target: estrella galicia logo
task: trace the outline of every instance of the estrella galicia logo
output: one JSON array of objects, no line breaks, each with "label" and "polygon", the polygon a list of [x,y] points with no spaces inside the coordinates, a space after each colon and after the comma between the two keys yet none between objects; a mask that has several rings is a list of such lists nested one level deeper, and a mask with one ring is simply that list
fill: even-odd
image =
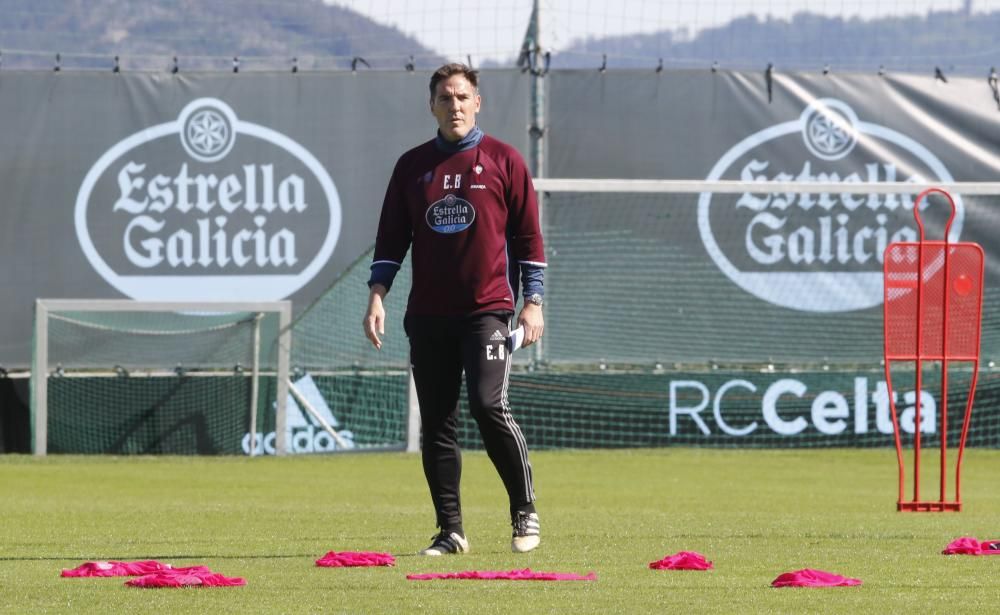
[{"label": "estrella galicia logo", "polygon": [[431,229],[439,233],[446,234],[458,233],[467,229],[471,226],[475,218],[476,213],[471,203],[453,194],[448,195],[432,204],[426,211],[425,218]]},{"label": "estrella galicia logo", "polygon": [[[825,97],[809,104],[796,119],[770,126],[743,139],[723,155],[708,174],[707,180],[733,179],[760,183],[760,190],[741,194],[700,193],[698,204],[698,228],[708,254],[723,273],[743,290],[775,305],[808,312],[843,312],[878,306],[883,300],[882,263],[887,244],[902,241],[916,241],[918,236],[913,214],[914,196],[910,194],[860,194],[850,186],[862,182],[952,183],[953,177],[943,163],[923,145],[908,136],[886,126],[860,120],[855,111],[843,101]],[[767,189],[768,182],[794,182],[842,183],[844,189],[835,193],[783,193]],[[955,195],[956,213],[949,239],[957,242],[964,222],[964,207],[960,195]],[[944,229],[929,230],[927,237],[934,237]]]},{"label": "estrella galicia logo", "polygon": [[238,119],[231,106],[215,98],[199,98],[186,105],[175,120],[140,130],[108,149],[87,173],[78,193],[75,209],[75,227],[82,250],[94,269],[119,292],[138,300],[277,300],[289,296],[310,281],[328,262],[338,241],[341,225],[341,204],[335,184],[320,162],[302,145],[275,130]]}]

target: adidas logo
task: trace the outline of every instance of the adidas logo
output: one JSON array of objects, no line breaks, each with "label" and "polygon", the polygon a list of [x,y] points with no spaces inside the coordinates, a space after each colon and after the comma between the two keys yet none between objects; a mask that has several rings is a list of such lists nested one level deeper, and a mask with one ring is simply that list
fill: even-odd
[{"label": "adidas logo", "polygon": [[499,330],[495,330],[490,339],[490,341],[504,341],[507,339],[506,338]]},{"label": "adidas logo", "polygon": [[[341,429],[338,432],[345,442],[343,447],[320,426],[315,416],[304,411],[294,396],[290,392],[287,399],[287,416],[286,421],[288,454],[329,452],[354,448],[354,434],[351,430]],[[307,374],[294,383],[302,396],[313,406],[313,410],[335,429],[342,426],[310,375]],[[276,455],[276,431],[265,433],[259,430],[254,436],[254,455]],[[251,434],[246,432],[241,442],[243,452],[249,455]]]}]

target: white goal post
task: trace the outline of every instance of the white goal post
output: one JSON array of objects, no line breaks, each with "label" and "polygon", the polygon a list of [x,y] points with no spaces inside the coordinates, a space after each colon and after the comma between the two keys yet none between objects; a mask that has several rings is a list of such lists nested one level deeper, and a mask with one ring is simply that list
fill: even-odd
[{"label": "white goal post", "polygon": [[[245,313],[252,315],[253,337],[253,357],[249,372],[243,375],[251,378],[248,427],[250,455],[254,454],[259,387],[260,366],[261,320],[265,315],[277,316],[277,354],[274,368],[276,379],[275,452],[279,455],[287,454],[286,410],[289,387],[292,305],[290,301],[244,302],[159,302],[128,300],[37,299],[35,304],[34,353],[32,370],[33,450],[35,455],[46,455],[48,451],[49,393],[50,375],[62,375],[62,365],[53,369],[49,362],[55,358],[50,355],[50,328],[52,321],[67,313],[172,313],[182,315],[219,315]],[[96,324],[89,321],[84,326],[111,333],[135,333],[109,324]],[[145,334],[168,335],[175,333],[199,336],[200,330],[168,331],[141,331]],[[87,377],[114,376],[116,372],[102,373],[96,369],[86,373]],[[145,376],[164,376],[173,372],[162,369],[160,373],[146,373]],[[121,363],[125,365],[127,357],[123,357]],[[244,320],[239,324],[247,324],[250,320]]]}]

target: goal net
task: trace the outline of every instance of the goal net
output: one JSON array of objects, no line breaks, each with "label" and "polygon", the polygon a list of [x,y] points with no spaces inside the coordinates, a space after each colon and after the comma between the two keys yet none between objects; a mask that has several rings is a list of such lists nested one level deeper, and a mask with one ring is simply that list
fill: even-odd
[{"label": "goal net", "polygon": [[[286,451],[285,409],[288,386],[289,325],[291,314],[290,302],[234,303],[147,302],[123,300],[41,300],[36,301],[32,380],[32,433],[34,454],[61,453],[142,454],[261,454],[267,446],[280,453]],[[277,435],[269,440],[262,435],[269,432]]]},{"label": "goal net", "polygon": [[[928,185],[909,183],[674,181],[538,179],[548,266],[546,273],[545,334],[541,344],[515,353],[508,396],[513,411],[533,448],[698,446],[769,447],[838,446],[893,446],[882,358],[882,255],[888,243],[916,239],[913,200]],[[387,297],[387,330],[382,351],[375,351],[361,332],[371,257],[368,253],[343,275],[293,324],[293,369],[310,373],[357,441],[372,445],[405,447],[408,431],[407,346],[401,323],[411,280],[406,262]],[[951,228],[951,239],[981,243],[988,257],[1000,250],[1000,183],[939,184],[956,196],[959,210]],[[981,375],[969,441],[970,445],[1000,446],[1000,380]],[[982,339],[982,370],[992,373],[1000,350],[1000,275],[987,264]],[[947,216],[941,203],[932,199],[922,204],[927,239],[942,239]],[[949,378],[949,407],[960,407],[970,374],[958,364]],[[482,445],[462,395],[461,442],[468,448]],[[898,400],[905,429],[915,392],[903,385]],[[934,394],[934,375],[927,374],[924,388]],[[935,433],[924,431],[924,443],[934,443]]]},{"label": "goal net", "polygon": [[316,395],[329,409],[329,415],[341,425],[355,450],[417,450],[419,426],[416,401],[411,397],[407,341],[402,326],[405,305],[410,286],[410,272],[407,266],[399,272],[392,290],[393,299],[387,302],[386,334],[381,350],[376,351],[364,335],[360,324],[367,306],[369,269],[372,255],[371,250],[357,259],[317,300],[298,315],[291,326],[293,379],[308,378],[315,388]]}]

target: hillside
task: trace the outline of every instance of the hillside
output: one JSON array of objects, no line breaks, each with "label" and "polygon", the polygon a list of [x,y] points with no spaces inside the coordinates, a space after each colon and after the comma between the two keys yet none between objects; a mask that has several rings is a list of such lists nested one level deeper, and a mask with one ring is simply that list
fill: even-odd
[{"label": "hillside", "polygon": [[[441,56],[395,28],[384,26],[350,9],[307,0],[0,0],[0,47],[2,68],[52,68],[56,51],[61,53],[64,68],[109,68],[115,55],[121,56],[124,69],[164,70],[178,55],[181,70],[231,70],[233,55],[240,56],[242,70],[287,69],[295,56],[302,70],[350,69],[353,57],[361,57],[374,69],[402,69],[410,60],[424,70],[440,64]],[[769,63],[782,70],[873,71],[882,66],[891,71],[930,72],[938,66],[947,74],[960,73],[986,76],[991,65],[1000,65],[1000,46],[996,42],[1000,26],[1000,11],[971,13],[962,9],[921,15],[872,19],[829,17],[803,11],[789,20],[746,16],[693,35],[683,29],[576,41],[554,51],[551,68],[597,68],[605,62],[608,69],[656,67],[662,58],[664,67],[708,67],[714,62],[725,68],[761,70]],[[413,18],[433,19],[450,14],[416,10],[421,4],[415,1],[393,10],[413,13]],[[511,67],[516,58],[483,64],[487,67]],[[468,14],[492,15],[490,9],[471,7]]]},{"label": "hillside", "polygon": [[244,69],[290,67],[292,57],[299,57],[299,67],[329,69],[350,67],[352,57],[361,56],[374,68],[402,68],[408,56],[414,54],[416,66],[436,66],[441,58],[398,30],[380,25],[349,9],[327,5],[318,0],[158,0],[154,3],[134,0],[0,0],[0,44],[4,68],[51,68],[55,52],[61,52],[63,65],[68,69],[110,67],[114,55],[121,55],[123,68],[161,69],[179,55],[182,69],[230,69],[232,56],[239,55]]},{"label": "hillside", "polygon": [[827,65],[833,70],[877,70],[881,66],[893,71],[932,72],[936,65],[946,72],[987,75],[991,65],[1000,66],[1000,47],[997,43],[997,34],[1000,30],[1000,12],[977,13],[970,17],[960,10],[935,12],[920,16],[892,17],[868,20],[828,17],[810,13],[799,13],[790,20],[762,19],[752,16],[737,19],[723,26],[702,31],[692,38],[683,32],[666,31],[647,35],[636,35],[580,41],[561,51],[551,62],[557,68],[599,67],[607,53],[607,68],[638,67],[656,67],[661,57],[666,67],[709,67],[714,61],[726,68],[764,68],[770,62],[779,70],[821,70]]}]

